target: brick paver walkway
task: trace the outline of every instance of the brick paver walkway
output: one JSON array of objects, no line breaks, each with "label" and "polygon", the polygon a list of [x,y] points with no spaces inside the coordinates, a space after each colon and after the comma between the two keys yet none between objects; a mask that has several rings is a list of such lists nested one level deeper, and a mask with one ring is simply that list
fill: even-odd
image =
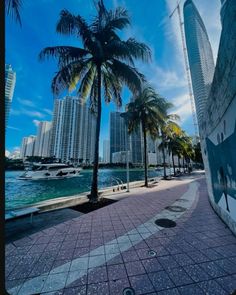
[{"label": "brick paver walkway", "polygon": [[[6,288],[10,294],[82,294],[114,295],[123,294],[124,289],[130,287],[134,290],[135,294],[183,294],[190,295],[213,294],[232,294],[236,287],[236,239],[225,225],[213,211],[208,201],[205,180],[201,177],[194,179],[179,181],[178,185],[167,188],[163,186],[146,189],[142,188],[134,193],[128,198],[101,209],[41,231],[6,245]],[[168,218],[173,220],[177,223],[176,227],[165,229],[157,226],[154,221],[158,218]]]}]

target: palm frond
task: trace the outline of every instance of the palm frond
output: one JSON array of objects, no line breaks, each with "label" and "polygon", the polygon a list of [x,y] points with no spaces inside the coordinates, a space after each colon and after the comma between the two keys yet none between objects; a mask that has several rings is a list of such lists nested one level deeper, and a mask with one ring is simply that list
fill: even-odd
[{"label": "palm frond", "polygon": [[56,74],[52,81],[51,88],[52,88],[52,92],[56,95],[60,94],[63,90],[70,89],[75,86],[75,82],[79,80],[83,75],[87,68],[87,63],[82,63],[78,64],[76,63],[72,63],[60,69]]},{"label": "palm frond", "polygon": [[52,47],[47,47],[42,50],[39,55],[39,60],[41,61],[47,58],[52,57],[57,58],[58,60],[59,67],[63,67],[72,62],[81,60],[87,56],[89,56],[89,52],[88,51],[84,49],[71,46],[56,46]]},{"label": "palm frond", "polygon": [[85,102],[91,91],[92,86],[94,81],[94,78],[96,74],[96,69],[94,65],[92,64],[90,64],[90,67],[84,76],[80,83],[80,86],[78,92],[78,94]]},{"label": "palm frond", "polygon": [[13,18],[22,26],[21,18],[20,14],[20,10],[22,6],[22,0],[5,0],[5,9],[8,15],[9,15]]},{"label": "palm frond", "polygon": [[85,19],[80,16],[80,15],[76,16],[71,14],[68,10],[62,10],[60,14],[60,18],[57,24],[56,29],[57,32],[62,34],[69,35],[75,35],[80,36],[84,45],[85,49],[91,50],[93,47],[93,34],[89,26],[85,20]]},{"label": "palm frond", "polygon": [[128,86],[132,93],[136,93],[142,89],[142,83],[146,82],[144,75],[137,71],[137,69],[115,59],[114,58],[110,64],[109,62],[109,67],[111,70],[114,76],[118,77],[122,82]]}]

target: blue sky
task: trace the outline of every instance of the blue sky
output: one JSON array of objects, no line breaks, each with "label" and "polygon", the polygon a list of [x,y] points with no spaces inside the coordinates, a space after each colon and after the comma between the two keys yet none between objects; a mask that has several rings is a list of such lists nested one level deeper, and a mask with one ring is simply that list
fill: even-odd
[{"label": "blue sky", "polygon": [[[6,135],[6,149],[12,151],[20,148],[22,137],[36,134],[38,121],[52,119],[53,103],[54,98],[50,87],[52,78],[57,70],[57,65],[55,61],[51,60],[39,63],[38,56],[40,50],[47,46],[64,45],[80,46],[80,40],[59,35],[54,31],[61,9],[67,9],[74,14],[79,14],[88,19],[95,14],[93,0],[25,0],[21,12],[22,28],[6,16],[6,63],[10,63],[16,73],[16,83]],[[109,8],[120,6],[127,8],[131,16],[132,26],[123,32],[121,36],[125,39],[132,37],[149,45],[153,54],[151,63],[147,64],[137,63],[138,69],[145,74],[149,82],[155,87],[156,91],[176,105],[172,111],[181,116],[181,125],[190,135],[194,134],[192,118],[185,73],[177,15],[169,20],[169,16],[176,4],[176,0],[151,0],[147,1],[127,0],[104,0],[105,5]],[[220,0],[194,0],[196,5],[202,17],[208,32],[214,55],[216,60],[221,28],[220,21]],[[112,104],[103,106],[100,148],[100,154],[102,154],[102,140],[109,138],[109,112],[117,108]],[[124,89],[122,98],[124,106],[129,100],[131,95],[128,90]]]}]

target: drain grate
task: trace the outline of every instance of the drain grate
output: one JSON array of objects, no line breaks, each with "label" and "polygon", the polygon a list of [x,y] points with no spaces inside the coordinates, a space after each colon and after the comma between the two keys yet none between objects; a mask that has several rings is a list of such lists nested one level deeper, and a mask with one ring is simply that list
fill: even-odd
[{"label": "drain grate", "polygon": [[133,288],[128,287],[123,290],[123,295],[135,295],[135,292]]},{"label": "drain grate", "polygon": [[179,206],[169,206],[165,207],[165,209],[173,212],[182,212],[186,211],[186,208]]},{"label": "drain grate", "polygon": [[148,253],[149,256],[154,257],[158,254],[153,250],[149,250]]},{"label": "drain grate", "polygon": [[155,222],[155,224],[161,227],[165,228],[169,228],[174,227],[176,226],[176,222],[173,222],[175,221],[168,219],[164,219],[165,218],[161,219],[157,219]]}]

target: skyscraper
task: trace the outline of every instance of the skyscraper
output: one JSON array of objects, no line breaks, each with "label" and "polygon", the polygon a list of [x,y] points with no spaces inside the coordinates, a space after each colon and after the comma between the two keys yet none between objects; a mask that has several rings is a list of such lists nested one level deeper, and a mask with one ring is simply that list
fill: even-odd
[{"label": "skyscraper", "polygon": [[105,163],[109,163],[110,161],[110,144],[109,140],[104,140],[103,143],[103,162]]},{"label": "skyscraper", "polygon": [[127,148],[126,143],[126,137],[127,137],[126,133],[127,131],[126,130],[124,118],[121,117],[121,112],[114,111],[116,112],[110,112],[110,161],[112,164],[112,155],[113,153],[122,151],[126,151]]},{"label": "skyscraper", "polygon": [[7,127],[7,124],[10,110],[12,99],[14,92],[15,85],[16,81],[16,74],[12,69],[11,65],[7,64],[5,66],[5,127]]},{"label": "skyscraper", "polygon": [[26,157],[33,156],[34,154],[36,138],[37,137],[33,135],[29,135],[31,136],[25,137],[22,140],[22,141],[20,153],[20,158],[25,159]]},{"label": "skyscraper", "polygon": [[187,0],[184,5],[184,24],[186,43],[192,83],[198,121],[199,125],[201,122],[206,102],[210,89],[213,78],[214,72],[214,63],[212,51],[205,26],[199,13],[197,9],[192,0]]},{"label": "skyscraper", "polygon": [[129,138],[130,138],[131,157],[131,162],[134,164],[142,164],[143,162],[143,143],[142,128],[140,123],[140,125],[136,131],[132,132]]},{"label": "skyscraper", "polygon": [[67,96],[61,100],[55,100],[52,126],[51,143],[50,155],[62,160],[62,162],[66,162],[70,161],[82,163],[92,163],[93,161],[95,144],[96,117],[89,110],[87,105],[82,103],[81,100],[76,97]]},{"label": "skyscraper", "polygon": [[35,145],[34,155],[36,156],[43,157],[49,157],[50,155],[50,143],[51,137],[52,123],[48,121],[42,121],[40,122],[39,122],[37,135]]}]

